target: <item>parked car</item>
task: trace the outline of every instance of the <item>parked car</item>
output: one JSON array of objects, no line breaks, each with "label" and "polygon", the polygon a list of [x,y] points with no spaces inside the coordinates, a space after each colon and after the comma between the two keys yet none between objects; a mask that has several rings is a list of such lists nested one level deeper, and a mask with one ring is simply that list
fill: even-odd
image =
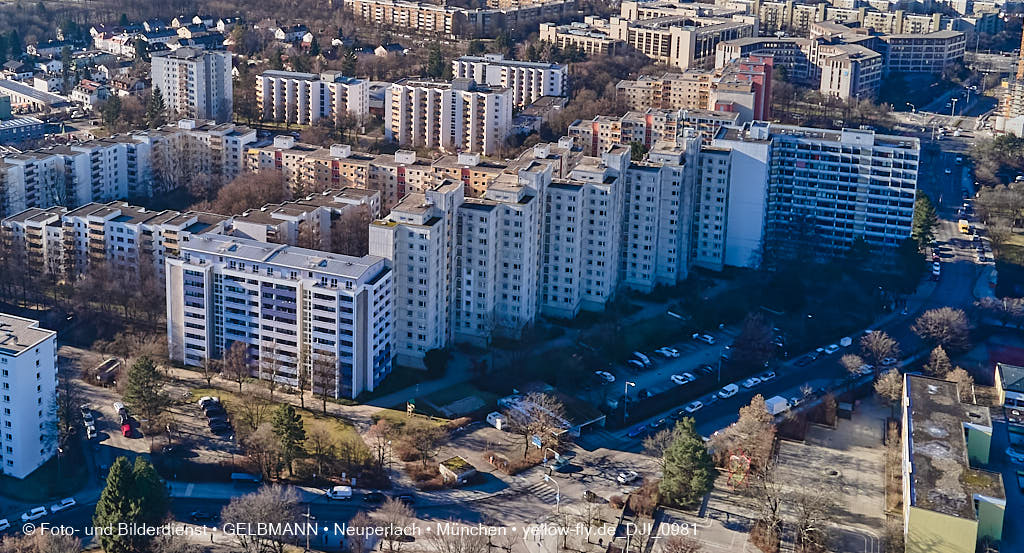
[{"label": "parked car", "polygon": [[705,406],[709,406],[715,403],[722,398],[717,393],[713,393],[706,397],[701,400]]},{"label": "parked car", "polygon": [[693,339],[711,345],[715,344],[715,338],[707,334],[695,333],[692,336]]},{"label": "parked car", "polygon": [[664,347],[654,351],[667,358],[676,358],[680,356],[679,351],[673,348]]},{"label": "parked car", "polygon": [[660,428],[665,424],[666,420],[666,419],[662,418],[652,422],[648,424],[648,429],[652,430],[656,430]]},{"label": "parked car", "polygon": [[352,489],[350,486],[338,485],[340,486],[335,486],[328,490],[326,494],[329,499],[334,500],[347,500],[352,498]]},{"label": "parked car", "polygon": [[844,337],[839,341],[839,345],[844,348],[848,347],[852,345],[852,338],[848,337]]},{"label": "parked car", "polygon": [[615,382],[615,377],[611,373],[604,371],[598,370],[593,373],[605,382],[610,383]]},{"label": "parked car", "polygon": [[806,398],[803,396],[794,396],[789,398],[788,397],[788,402],[791,408],[794,408],[800,405],[806,401]]},{"label": "parked car", "polygon": [[856,371],[858,375],[863,376],[870,374],[874,371],[874,366],[870,364],[863,364]]},{"label": "parked car", "polygon": [[642,353],[638,351],[634,351],[632,354],[633,358],[639,360],[645,367],[649,367],[651,364],[649,357]]},{"label": "parked car", "polygon": [[198,404],[200,407],[206,409],[207,405],[214,404],[220,404],[220,401],[218,397],[204,396],[199,399]]},{"label": "parked car", "polygon": [[122,418],[126,418],[128,414],[126,409],[123,403],[119,402],[114,402],[113,407],[116,413]]},{"label": "parked car", "polygon": [[742,382],[742,386],[747,389],[751,389],[761,384],[761,380],[756,377],[752,377],[747,379]]},{"label": "parked car", "polygon": [[6,519],[0,519],[0,532],[6,531],[10,528],[10,524],[8,520]]},{"label": "parked car", "polygon": [[699,401],[693,401],[685,407],[686,412],[691,414],[696,412],[703,408],[703,404]]},{"label": "parked car", "polygon": [[678,385],[684,385],[697,379],[692,373],[687,373],[680,374],[675,374],[671,376],[672,382]]},{"label": "parked car", "polygon": [[795,361],[795,365],[799,367],[803,367],[813,362],[815,359],[811,354],[802,356]]},{"label": "parked car", "polygon": [[194,511],[189,515],[189,519],[194,522],[198,522],[211,521],[215,519],[215,516],[211,512],[203,511]]},{"label": "parked car", "polygon": [[776,373],[773,371],[768,371],[756,377],[763,383],[770,382],[776,378]]},{"label": "parked car", "polygon": [[835,344],[831,344],[824,349],[825,354],[831,355],[838,351],[840,348],[839,346]]},{"label": "parked car", "polygon": [[640,425],[631,429],[626,435],[630,438],[635,438],[646,432],[647,428],[646,425]]},{"label": "parked car", "polygon": [[94,417],[90,408],[86,405],[81,405],[80,409],[83,421],[87,423],[94,421]]},{"label": "parked car", "polygon": [[1011,462],[1024,465],[1024,451],[1016,450],[1012,445],[1006,449],[1006,453]]},{"label": "parked car", "polygon": [[640,477],[637,472],[632,470],[629,470],[618,473],[616,480],[621,484],[627,484],[634,481]]},{"label": "parked car", "polygon": [[27,522],[37,520],[47,515],[48,513],[46,507],[42,506],[31,509],[21,515],[22,522]]},{"label": "parked car", "polygon": [[739,391],[739,387],[735,384],[728,384],[719,391],[718,394],[722,399],[725,399],[733,396]]},{"label": "parked car", "polygon": [[635,359],[631,359],[626,362],[628,367],[634,370],[641,370],[646,368],[643,363]]},{"label": "parked car", "polygon": [[696,371],[699,373],[706,376],[709,376],[715,373],[715,368],[710,365],[703,365]]},{"label": "parked car", "polygon": [[394,499],[406,505],[412,505],[415,501],[414,495],[410,494],[401,494],[394,497],[396,498]]}]

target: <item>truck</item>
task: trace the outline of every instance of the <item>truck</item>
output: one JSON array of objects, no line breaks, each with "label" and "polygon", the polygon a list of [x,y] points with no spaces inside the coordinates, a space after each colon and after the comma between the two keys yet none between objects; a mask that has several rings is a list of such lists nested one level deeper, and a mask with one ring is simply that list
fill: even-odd
[{"label": "truck", "polygon": [[769,414],[777,415],[785,411],[790,408],[788,401],[784,397],[778,396],[774,396],[764,401]]}]

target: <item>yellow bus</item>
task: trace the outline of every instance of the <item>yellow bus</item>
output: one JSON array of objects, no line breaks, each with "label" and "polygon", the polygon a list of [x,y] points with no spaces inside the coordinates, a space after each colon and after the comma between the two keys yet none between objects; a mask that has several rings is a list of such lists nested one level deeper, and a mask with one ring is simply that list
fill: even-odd
[{"label": "yellow bus", "polygon": [[963,234],[969,234],[969,225],[968,221],[964,219],[960,219],[958,222],[959,231]]}]

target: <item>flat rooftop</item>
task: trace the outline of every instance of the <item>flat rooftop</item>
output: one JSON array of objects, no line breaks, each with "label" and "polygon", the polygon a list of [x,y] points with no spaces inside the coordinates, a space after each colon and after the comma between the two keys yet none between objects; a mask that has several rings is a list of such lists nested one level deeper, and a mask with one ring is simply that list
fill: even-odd
[{"label": "flat rooftop", "polygon": [[0,312],[0,354],[11,356],[16,356],[49,338],[56,336],[56,331],[41,329],[38,321],[6,314]]},{"label": "flat rooftop", "polygon": [[1005,492],[999,474],[973,469],[969,465],[964,428],[965,423],[991,427],[991,420],[985,407],[960,404],[955,383],[916,375],[906,375],[906,384],[909,403],[907,416],[911,465],[910,501],[913,506],[943,514],[972,520],[976,519],[974,496],[978,495],[1005,500]]}]

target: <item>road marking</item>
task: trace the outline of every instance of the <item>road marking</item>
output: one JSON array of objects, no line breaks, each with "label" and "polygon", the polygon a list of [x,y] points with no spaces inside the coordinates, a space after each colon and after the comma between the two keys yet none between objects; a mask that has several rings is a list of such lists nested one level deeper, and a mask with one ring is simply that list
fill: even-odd
[{"label": "road marking", "polygon": [[191,497],[192,493],[194,489],[194,483],[189,483],[186,487],[184,494],[185,497]]}]

